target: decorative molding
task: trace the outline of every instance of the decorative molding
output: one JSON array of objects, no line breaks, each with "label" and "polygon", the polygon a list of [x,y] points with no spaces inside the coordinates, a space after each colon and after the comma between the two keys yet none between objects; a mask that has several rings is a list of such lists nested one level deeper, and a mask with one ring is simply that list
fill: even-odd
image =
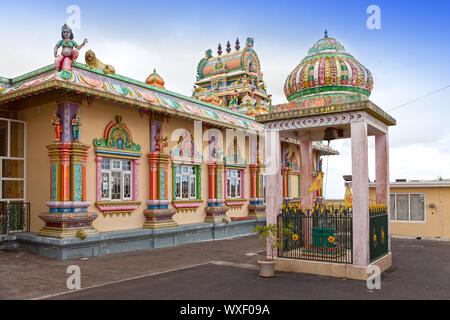
[{"label": "decorative molding", "polygon": [[138,208],[141,203],[140,201],[99,201],[95,202],[96,207],[105,215],[108,214],[112,215],[115,214],[121,214],[125,215],[126,214],[130,215],[132,211],[133,211]]},{"label": "decorative molding", "polygon": [[240,198],[226,198],[225,201],[226,206],[233,207],[241,207],[247,203],[248,199]]},{"label": "decorative molding", "polygon": [[56,99],[56,103],[61,104],[59,103],[72,102],[77,104],[81,104],[83,96],[74,92],[68,91],[57,91]]},{"label": "decorative molding", "polygon": [[203,204],[203,200],[199,199],[190,199],[188,200],[172,200],[172,203],[173,207],[177,209],[177,211],[181,212],[182,211],[194,211],[198,208]]},{"label": "decorative molding", "polygon": [[131,132],[127,125],[123,122],[121,116],[117,115],[116,118],[116,122],[112,121],[106,126],[104,133],[103,138],[99,139],[94,139],[93,143],[95,153],[105,154],[110,157],[127,158],[139,158],[141,155],[141,146],[133,142]]},{"label": "decorative molding", "polygon": [[359,111],[357,112],[345,112],[334,114],[311,116],[293,119],[283,120],[271,122],[266,123],[266,129],[271,130],[279,131],[286,130],[290,130],[311,128],[322,127],[328,127],[334,125],[341,125],[364,121],[366,119],[365,115],[369,115],[363,111]]}]

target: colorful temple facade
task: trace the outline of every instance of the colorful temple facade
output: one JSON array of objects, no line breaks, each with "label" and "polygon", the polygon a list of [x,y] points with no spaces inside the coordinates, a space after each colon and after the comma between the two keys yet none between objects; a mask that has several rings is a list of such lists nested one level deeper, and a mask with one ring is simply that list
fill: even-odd
[{"label": "colorful temple facade", "polygon": [[[75,42],[71,30],[64,25],[61,39],[55,48],[55,63],[15,78],[0,78],[0,102],[1,178],[0,201],[4,203],[30,203],[29,234],[23,233],[26,244],[35,243],[35,247],[51,245],[64,249],[68,242],[47,242],[42,239],[66,240],[99,245],[106,238],[115,239],[127,234],[127,239],[136,239],[145,235],[153,239],[150,246],[158,246],[156,237],[173,239],[159,246],[211,239],[191,234],[213,229],[213,237],[227,237],[250,233],[255,224],[265,223],[265,183],[264,126],[255,120],[255,115],[266,115],[270,107],[270,99],[263,81],[259,60],[253,48],[253,39],[249,38],[242,50],[237,42],[234,53],[227,45],[227,53],[213,58],[210,52],[199,62],[196,87],[193,98],[167,90],[163,78],[154,70],[144,82],[118,75],[113,66],[102,63],[91,49],[86,52],[84,64],[75,61],[87,39],[80,46]],[[283,141],[283,199],[299,202],[301,162],[300,139],[286,137]],[[137,240],[127,248],[108,249],[102,253],[97,251],[62,253],[40,253],[64,259],[69,257],[93,255],[147,247]],[[313,145],[314,176],[321,172],[321,156],[338,152],[318,142]],[[229,231],[234,226],[248,226],[235,232]],[[320,200],[320,189],[314,195]],[[0,220],[5,231],[6,220]]]}]

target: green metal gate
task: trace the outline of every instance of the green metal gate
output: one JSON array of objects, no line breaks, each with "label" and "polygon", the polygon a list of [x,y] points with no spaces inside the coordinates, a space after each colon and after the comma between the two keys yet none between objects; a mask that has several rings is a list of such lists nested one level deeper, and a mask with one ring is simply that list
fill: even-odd
[{"label": "green metal gate", "polygon": [[371,262],[387,254],[388,252],[388,216],[386,210],[371,210],[369,214],[370,214],[370,224],[369,222],[370,230],[370,240],[369,238],[370,246],[370,260]]},{"label": "green metal gate", "polygon": [[29,231],[30,221],[29,223],[30,215],[30,203],[12,202],[0,202],[0,234],[7,234],[13,232],[20,232]]}]

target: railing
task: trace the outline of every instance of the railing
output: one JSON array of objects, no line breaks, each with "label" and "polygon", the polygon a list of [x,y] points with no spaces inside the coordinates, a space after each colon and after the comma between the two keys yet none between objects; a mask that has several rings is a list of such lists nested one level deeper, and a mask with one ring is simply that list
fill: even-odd
[{"label": "railing", "polygon": [[371,262],[387,254],[388,252],[388,222],[387,205],[371,205],[369,209],[369,225],[370,237],[369,241],[370,245],[370,260]]},{"label": "railing", "polygon": [[14,202],[6,203],[8,202],[0,202],[0,234],[7,234],[13,232],[21,232],[30,231],[30,203]]},{"label": "railing", "polygon": [[282,209],[282,213],[278,217],[278,225],[286,227],[290,225],[294,235],[287,238],[283,239],[283,245],[278,251],[278,256],[284,258],[299,259],[351,264],[353,262],[352,241],[352,209],[344,207],[329,207],[325,205],[316,207],[309,209],[301,209],[299,204],[283,204]]}]

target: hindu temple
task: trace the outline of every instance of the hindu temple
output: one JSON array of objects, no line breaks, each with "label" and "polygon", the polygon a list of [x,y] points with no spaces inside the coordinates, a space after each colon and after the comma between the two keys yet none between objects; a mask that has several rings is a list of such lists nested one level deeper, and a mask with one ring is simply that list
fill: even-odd
[{"label": "hindu temple", "polygon": [[[0,77],[0,200],[1,206],[0,221],[1,247],[22,247],[42,255],[58,259],[96,256],[126,251],[169,246],[192,242],[222,239],[253,234],[254,226],[284,222],[279,219],[298,219],[291,212],[299,210],[302,219],[314,218],[310,228],[306,222],[295,230],[299,237],[294,250],[288,239],[278,255],[279,270],[296,270],[312,256],[325,258],[325,263],[335,263],[338,257],[352,257],[341,266],[366,267],[375,260],[369,258],[369,239],[383,240],[386,247],[377,253],[377,258],[390,259],[388,225],[380,223],[384,231],[372,229],[372,215],[380,220],[389,209],[388,126],[395,125],[395,120],[368,99],[374,85],[371,73],[327,33],[309,50],[307,55],[287,77],[284,88],[288,103],[273,105],[263,77],[263,67],[254,48],[254,38],[248,37],[242,46],[237,38],[233,50],[228,40],[224,48],[219,44],[216,56],[209,48],[198,64],[192,97],[169,90],[170,86],[151,64],[146,79],[134,79],[121,75],[110,60],[104,62],[95,53],[95,43],[84,54],[84,63],[79,62],[88,39],[78,43],[70,27],[64,24],[53,51],[54,62],[14,78]],[[340,154],[323,141],[352,138],[352,199],[345,209],[346,229],[336,225],[322,226],[329,216],[341,211],[328,208],[323,193],[323,156]],[[377,207],[369,207],[368,188],[367,136],[376,138],[377,176]],[[308,238],[314,238],[314,245],[308,246]],[[316,212],[326,213],[317,221]],[[318,232],[331,241],[317,238]]]}]

